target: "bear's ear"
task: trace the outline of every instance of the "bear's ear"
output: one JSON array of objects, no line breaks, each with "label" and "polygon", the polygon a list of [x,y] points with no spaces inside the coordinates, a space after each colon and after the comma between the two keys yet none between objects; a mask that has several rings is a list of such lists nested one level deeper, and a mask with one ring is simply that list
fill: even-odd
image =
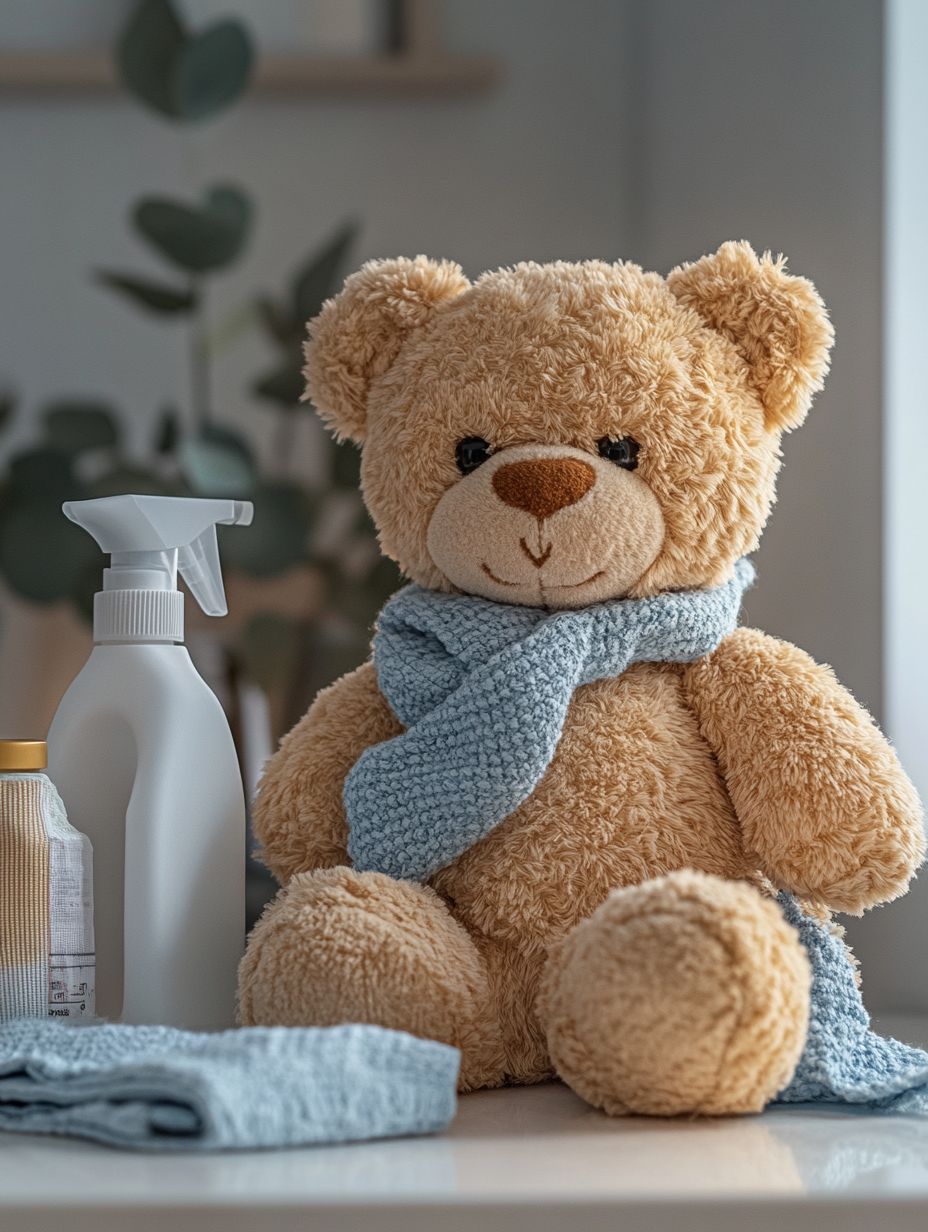
[{"label": "bear's ear", "polygon": [[704,322],[731,339],[750,368],[752,382],[761,397],[767,427],[778,432],[799,426],[808,411],[814,393],[820,389],[828,367],[833,331],[824,304],[810,281],[787,274],[784,257],[773,259],[768,252],[759,259],[747,241],[724,243],[716,253],[673,270],[667,277],[667,286],[680,303],[696,312]]},{"label": "bear's ear", "polygon": [[372,381],[389,369],[409,333],[426,322],[437,305],[458,296],[471,285],[457,264],[449,261],[436,262],[419,255],[413,260],[402,258],[369,262],[347,279],[341,292],[326,302],[319,314],[308,325],[309,338],[304,348],[306,395],[338,438],[362,442],[366,431],[368,390]]}]

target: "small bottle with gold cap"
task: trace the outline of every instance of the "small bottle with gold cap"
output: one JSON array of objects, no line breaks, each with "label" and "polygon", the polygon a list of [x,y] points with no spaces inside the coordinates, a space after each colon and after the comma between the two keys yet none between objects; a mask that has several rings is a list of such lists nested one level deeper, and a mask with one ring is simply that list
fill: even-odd
[{"label": "small bottle with gold cap", "polygon": [[0,739],[0,1023],[22,1016],[93,1019],[95,974],[91,842],[69,824],[60,795],[45,773],[47,750],[45,741]]}]

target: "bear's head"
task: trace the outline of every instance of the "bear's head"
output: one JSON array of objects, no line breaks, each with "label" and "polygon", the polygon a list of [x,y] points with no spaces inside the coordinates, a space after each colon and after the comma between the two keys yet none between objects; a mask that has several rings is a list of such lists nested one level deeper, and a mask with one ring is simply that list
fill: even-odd
[{"label": "bear's head", "polygon": [[833,330],[813,285],[742,243],[726,243],[715,254],[661,276],[629,263],[524,264],[486,274],[472,285],[456,264],[420,258],[370,262],[352,276],[312,323],[306,351],[308,395],[336,434],[362,445],[362,488],[385,552],[424,587],[465,592],[503,602],[559,608],[719,583],[728,577],[737,558],[755,547],[773,499],[781,433],[800,424],[827,369]]}]

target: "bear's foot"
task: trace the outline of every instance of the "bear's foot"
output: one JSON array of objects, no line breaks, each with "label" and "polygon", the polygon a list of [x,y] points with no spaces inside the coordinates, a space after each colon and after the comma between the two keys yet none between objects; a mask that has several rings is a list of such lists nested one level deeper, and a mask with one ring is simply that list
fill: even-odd
[{"label": "bear's foot", "polygon": [[577,926],[551,955],[539,998],[539,1013],[546,1030],[550,1055],[560,1077],[587,1101],[611,1114],[718,1115],[758,1112],[788,1083],[806,1041],[811,971],[797,934],[784,920],[776,904],[749,885],[686,870],[613,892],[591,917]]},{"label": "bear's foot", "polygon": [[239,973],[239,1016],[243,1025],[327,1026],[346,1022],[372,1023],[453,1045],[462,1051],[461,1090],[500,1083],[503,1071],[502,1047],[483,962],[471,938],[430,888],[341,867],[296,875],[269,906],[251,934]]}]

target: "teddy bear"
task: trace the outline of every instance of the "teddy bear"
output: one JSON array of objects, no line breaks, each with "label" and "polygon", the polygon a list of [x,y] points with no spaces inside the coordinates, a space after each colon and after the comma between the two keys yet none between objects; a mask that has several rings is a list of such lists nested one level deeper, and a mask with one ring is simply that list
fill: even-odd
[{"label": "teddy bear", "polygon": [[323,691],[267,764],[253,816],[264,859],[283,887],[252,932],[240,971],[239,1012],[243,1024],[323,1025],[359,1020],[454,1044],[461,1052],[460,1091],[558,1079],[608,1114],[725,1115],[759,1111],[773,1099],[821,1095],[822,997],[841,998],[849,1020],[861,1019],[854,965],[831,913],[858,913],[903,894],[925,851],[920,804],[888,741],[830,671],[790,644],[737,624],[737,609],[773,499],[782,435],[800,425],[826,373],[834,333],[815,287],[745,242],[734,242],[663,277],[629,262],[524,263],[468,280],[456,263],[419,258],[367,262],[309,325],[306,394],[335,435],[361,446],[361,488],[384,550],[412,583],[384,608],[370,660]]}]

